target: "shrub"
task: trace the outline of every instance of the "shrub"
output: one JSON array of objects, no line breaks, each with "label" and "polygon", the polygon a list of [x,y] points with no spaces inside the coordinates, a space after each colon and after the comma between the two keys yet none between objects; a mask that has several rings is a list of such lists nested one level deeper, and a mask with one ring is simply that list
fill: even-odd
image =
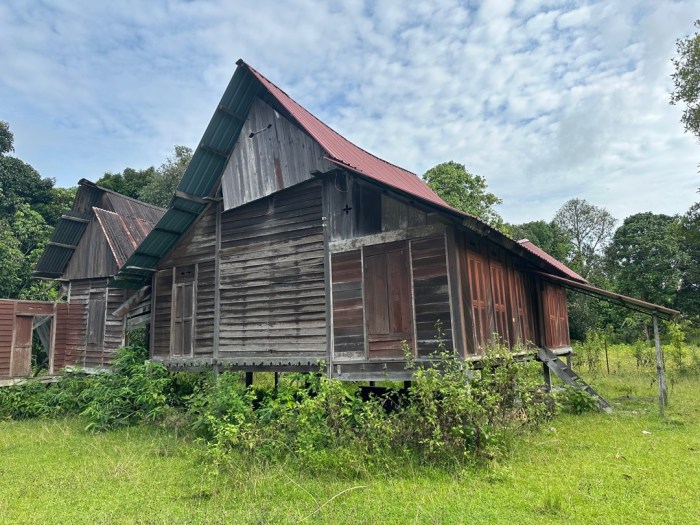
[{"label": "shrub", "polygon": [[597,411],[600,409],[599,400],[581,388],[575,388],[567,385],[566,387],[553,393],[554,398],[560,410],[564,412],[579,415],[586,412]]}]

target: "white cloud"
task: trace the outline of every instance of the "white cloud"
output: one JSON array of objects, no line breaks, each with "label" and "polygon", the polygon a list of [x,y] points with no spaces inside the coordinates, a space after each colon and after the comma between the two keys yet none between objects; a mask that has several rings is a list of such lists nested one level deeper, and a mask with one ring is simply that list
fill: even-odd
[{"label": "white cloud", "polygon": [[565,200],[578,196],[608,207],[619,218],[638,211],[682,212],[696,199],[698,146],[679,124],[679,108],[667,105],[675,38],[691,31],[696,9],[691,1],[586,2],[557,0],[493,1],[470,7],[457,0],[434,2],[293,1],[283,6],[270,0],[231,3],[224,0],[110,3],[54,0],[0,3],[0,118],[9,121],[15,133],[17,154],[63,186],[73,184],[81,177],[96,179],[104,172],[161,163],[174,144],[196,145],[241,56],[317,115],[360,146],[420,174],[436,163],[452,159],[487,178],[492,190],[504,199],[503,216],[514,222],[550,217]]}]

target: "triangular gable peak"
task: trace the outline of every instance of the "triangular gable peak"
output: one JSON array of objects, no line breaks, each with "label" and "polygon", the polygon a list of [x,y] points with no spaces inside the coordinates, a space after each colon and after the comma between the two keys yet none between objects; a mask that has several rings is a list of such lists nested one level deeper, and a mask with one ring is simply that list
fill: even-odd
[{"label": "triangular gable peak", "polygon": [[324,172],[334,169],[335,165],[326,159],[328,153],[313,139],[274,108],[260,98],[256,98],[253,103],[240,133],[238,141],[222,175],[222,191],[225,210],[232,209],[311,179],[313,172]]},{"label": "triangular gable peak", "polygon": [[328,172],[330,167],[342,168],[412,202],[431,207],[462,227],[475,231],[511,252],[515,253],[550,271],[561,272],[551,261],[520,245],[479,218],[450,207],[416,175],[377,157],[348,141],[314,116],[256,70],[239,60],[237,68],[201,140],[164,216],[115,276],[109,286],[138,289],[149,280],[160,259],[171,250],[222,188],[226,209],[231,209],[311,178],[311,171]]},{"label": "triangular gable peak", "polygon": [[[115,274],[121,265],[164,213],[164,209],[119,194],[98,186],[83,178],[78,184],[78,189],[71,209],[62,215],[32,275],[37,278],[66,280],[99,277],[109,277]],[[120,259],[113,252],[104,230],[97,219],[95,210],[119,215],[128,227],[140,231],[144,234],[136,234],[136,242],[127,254]]]}]

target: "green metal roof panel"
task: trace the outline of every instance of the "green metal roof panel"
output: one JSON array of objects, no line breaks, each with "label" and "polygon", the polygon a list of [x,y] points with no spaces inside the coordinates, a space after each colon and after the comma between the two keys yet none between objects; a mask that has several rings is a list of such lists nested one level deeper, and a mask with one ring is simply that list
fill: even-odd
[{"label": "green metal roof panel", "polygon": [[[238,138],[250,108],[261,87],[260,82],[244,67],[238,67],[224,93],[221,100],[210,121],[183,177],[177,188],[179,192],[201,198],[212,197],[222,173]],[[155,269],[160,258],[170,251],[181,235],[185,233],[204,209],[206,205],[182,197],[174,196],[167,211],[149,234],[129,258],[108,286],[119,288],[140,288],[150,277],[150,272],[137,271],[128,267],[137,267]]]}]

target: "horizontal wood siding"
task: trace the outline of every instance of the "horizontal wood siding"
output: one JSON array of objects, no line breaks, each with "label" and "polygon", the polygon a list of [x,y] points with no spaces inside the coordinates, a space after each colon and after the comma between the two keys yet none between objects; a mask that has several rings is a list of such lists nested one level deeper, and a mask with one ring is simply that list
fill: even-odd
[{"label": "horizontal wood siding", "polygon": [[327,154],[314,140],[267,104],[260,99],[256,99],[251,108],[236,145],[222,176],[222,188],[224,200],[224,209],[229,210],[271,195],[276,192],[311,179],[314,171],[324,172],[336,167],[324,158]]},{"label": "horizontal wood siding", "polygon": [[413,278],[417,348],[418,357],[426,356],[437,349],[438,343],[436,326],[439,320],[442,326],[444,340],[447,348],[452,348],[452,328],[445,242],[444,236],[411,241],[411,251]]},{"label": "horizontal wood siding", "polygon": [[323,359],[326,354],[324,262],[323,257],[323,230],[321,222],[321,187],[319,182],[313,181],[251,204],[223,213],[221,221],[220,283],[220,343],[219,354],[223,357],[256,357],[307,360]]},{"label": "horizontal wood siding", "polygon": [[173,282],[172,273],[172,269],[165,269],[157,272],[154,279],[155,289],[154,297],[155,299],[155,304],[152,308],[152,314],[153,322],[151,330],[153,331],[153,338],[152,355],[158,357],[168,357],[170,353],[171,321],[172,295]]},{"label": "horizontal wood siding", "polygon": [[113,315],[116,309],[127,299],[128,292],[125,290],[109,288],[107,295],[107,306],[104,342],[104,348],[102,353],[100,366],[110,366],[115,356],[116,352],[124,343],[124,325],[126,321],[126,317],[117,317]]},{"label": "horizontal wood siding", "polygon": [[173,248],[158,264],[158,270],[163,269],[193,264],[197,262],[214,259],[216,238],[216,219],[217,207],[211,204],[202,214],[186,233],[182,237]]},{"label": "horizontal wood siding", "polygon": [[361,250],[331,254],[332,280],[334,360],[362,359],[365,357],[365,341],[363,303],[362,258]]},{"label": "horizontal wood siding", "polygon": [[195,340],[194,351],[194,355],[212,355],[214,346],[214,318],[215,296],[215,260],[198,263],[197,277],[196,296]]}]

